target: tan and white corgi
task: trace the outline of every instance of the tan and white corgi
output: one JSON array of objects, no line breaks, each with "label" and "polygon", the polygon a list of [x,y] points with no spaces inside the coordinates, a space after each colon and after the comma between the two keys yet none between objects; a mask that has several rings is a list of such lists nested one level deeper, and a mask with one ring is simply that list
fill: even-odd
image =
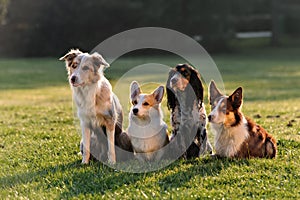
[{"label": "tan and white corgi", "polygon": [[163,98],[164,92],[164,87],[160,86],[151,94],[143,94],[139,85],[136,81],[132,81],[130,88],[130,98],[132,106],[129,115],[129,119],[128,134],[131,140],[136,157],[140,160],[147,161],[158,161],[162,158],[163,154],[162,148],[169,143],[169,140],[167,132],[167,126],[163,119],[161,108],[161,103]]},{"label": "tan and white corgi", "polygon": [[209,92],[210,96],[209,99],[211,107],[211,112],[208,117],[212,130],[215,134],[215,145],[216,155],[223,157],[251,158],[255,157],[264,158],[275,158],[277,151],[277,147],[275,138],[259,125],[258,125],[250,119],[244,116],[241,110],[243,101],[242,88],[240,87],[235,90],[230,96],[225,96],[218,90],[214,81],[211,81],[209,88]]}]

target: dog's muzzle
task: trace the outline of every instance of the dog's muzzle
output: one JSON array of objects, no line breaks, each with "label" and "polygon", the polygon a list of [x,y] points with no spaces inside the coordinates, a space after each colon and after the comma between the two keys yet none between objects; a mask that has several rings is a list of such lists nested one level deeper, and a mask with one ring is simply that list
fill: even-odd
[{"label": "dog's muzzle", "polygon": [[134,115],[137,115],[139,110],[137,109],[139,108],[134,108],[132,111]]},{"label": "dog's muzzle", "polygon": [[75,84],[77,77],[76,76],[72,76],[70,80],[72,84]]}]

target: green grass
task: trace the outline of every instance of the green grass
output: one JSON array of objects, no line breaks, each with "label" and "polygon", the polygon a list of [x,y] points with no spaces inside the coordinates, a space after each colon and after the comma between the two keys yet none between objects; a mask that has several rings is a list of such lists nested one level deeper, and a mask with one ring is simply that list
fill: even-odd
[{"label": "green grass", "polygon": [[[65,199],[69,198],[78,199],[148,199],[202,199],[207,198],[224,199],[281,199],[300,198],[300,64],[300,48],[282,49],[262,49],[247,51],[231,55],[217,55],[213,57],[223,77],[227,93],[231,92],[239,86],[243,86],[244,90],[245,100],[243,109],[245,114],[251,117],[259,113],[263,118],[253,119],[262,125],[278,139],[278,157],[272,160],[262,159],[240,160],[201,158],[188,161],[179,160],[162,170],[143,174],[136,174],[117,171],[94,161],[87,166],[80,165],[81,158],[78,154],[80,137],[77,124],[74,118],[71,92],[68,85],[64,65],[55,59],[0,59],[0,195],[0,199]],[[153,62],[173,65],[183,61],[178,58],[156,56],[146,57],[120,58],[106,73],[114,84],[121,75],[132,67],[147,62]],[[165,120],[169,123],[167,110],[164,103]],[[292,127],[287,127],[288,121],[295,120]],[[209,131],[211,142],[213,137]],[[279,115],[279,118],[269,117]]]}]

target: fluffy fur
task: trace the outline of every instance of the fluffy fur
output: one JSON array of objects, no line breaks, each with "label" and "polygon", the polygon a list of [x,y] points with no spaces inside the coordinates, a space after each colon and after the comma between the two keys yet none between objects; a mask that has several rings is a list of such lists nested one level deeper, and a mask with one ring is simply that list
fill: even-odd
[{"label": "fluffy fur", "polygon": [[72,50],[59,60],[65,60],[68,73],[68,78],[73,94],[73,98],[77,107],[77,113],[79,118],[82,131],[82,140],[81,144],[82,152],[82,163],[86,164],[89,162],[91,149],[91,143],[94,144],[90,137],[102,131],[101,127],[103,127],[106,134],[107,134],[108,158],[108,162],[112,164],[116,163],[115,142],[119,144],[124,149],[133,151],[128,137],[126,137],[126,133],[122,133],[122,109],[118,99],[112,91],[112,87],[108,80],[104,77],[103,72],[109,65],[100,54],[94,53],[91,55],[87,53],[83,53],[78,50]]},{"label": "fluffy fur", "polygon": [[[178,148],[185,148],[186,150],[187,144],[193,141],[192,143],[184,154],[185,158],[197,157],[200,155],[212,152],[212,147],[208,139],[206,129],[206,111],[203,102],[203,87],[202,83],[200,79],[200,74],[191,66],[187,64],[179,64],[170,70],[168,79],[166,84],[167,96],[167,101],[168,109],[171,110],[171,115],[172,135],[171,140],[177,137]],[[191,130],[188,129],[189,133],[181,133],[183,116],[185,116],[193,118],[194,125],[197,133],[195,133]],[[184,139],[190,137],[190,135],[196,135],[196,137],[189,140]]]},{"label": "fluffy fur", "polygon": [[130,99],[132,104],[131,109],[129,115],[129,121],[128,134],[132,142],[133,147],[137,157],[140,160],[147,160],[145,161],[155,160],[157,161],[161,159],[163,155],[163,151],[158,151],[170,142],[167,133],[167,126],[163,119],[161,108],[160,104],[163,98],[164,92],[164,87],[160,86],[151,94],[143,94],[138,83],[134,81],[131,83],[130,90]]},{"label": "fluffy fur", "polygon": [[250,119],[244,116],[241,110],[243,100],[242,89],[241,87],[237,88],[230,96],[223,95],[217,88],[213,80],[209,87],[211,109],[211,113],[209,114],[208,118],[211,123],[212,131],[215,132],[215,143],[216,155],[224,157],[251,158],[251,157],[268,158],[275,158],[277,150],[276,141],[273,136],[260,126],[256,124]]}]

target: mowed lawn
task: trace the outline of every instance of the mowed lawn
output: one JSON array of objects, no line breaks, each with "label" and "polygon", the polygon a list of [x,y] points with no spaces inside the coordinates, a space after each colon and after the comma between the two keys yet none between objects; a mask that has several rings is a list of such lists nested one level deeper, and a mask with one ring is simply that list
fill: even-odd
[{"label": "mowed lawn", "polygon": [[[86,166],[80,165],[82,156],[78,155],[80,136],[78,124],[74,117],[74,111],[71,94],[64,65],[55,58],[35,59],[0,59],[0,199],[113,199],[202,199],[207,198],[224,199],[283,199],[300,199],[300,55],[300,48],[279,49],[261,49],[241,52],[236,54],[228,54],[212,56],[222,75],[227,93],[231,92],[239,86],[243,86],[245,99],[243,107],[244,113],[263,126],[276,137],[278,144],[278,155],[276,159],[253,159],[247,160],[213,159],[208,156],[192,160],[179,160],[159,171],[137,174],[117,171],[97,162],[92,162]],[[166,56],[125,57],[119,59],[105,72],[113,84],[117,83],[119,77],[131,68],[141,64],[150,63],[160,63],[173,66],[177,63],[184,62],[179,58]],[[163,106],[166,120],[169,124],[169,114],[164,100]],[[209,112],[208,100],[206,95],[205,101]],[[209,131],[211,143],[213,140],[213,134]],[[128,96],[129,84],[128,89],[123,91]],[[125,116],[125,129],[127,122],[127,116]],[[128,110],[128,106],[124,106],[124,110]]]}]

